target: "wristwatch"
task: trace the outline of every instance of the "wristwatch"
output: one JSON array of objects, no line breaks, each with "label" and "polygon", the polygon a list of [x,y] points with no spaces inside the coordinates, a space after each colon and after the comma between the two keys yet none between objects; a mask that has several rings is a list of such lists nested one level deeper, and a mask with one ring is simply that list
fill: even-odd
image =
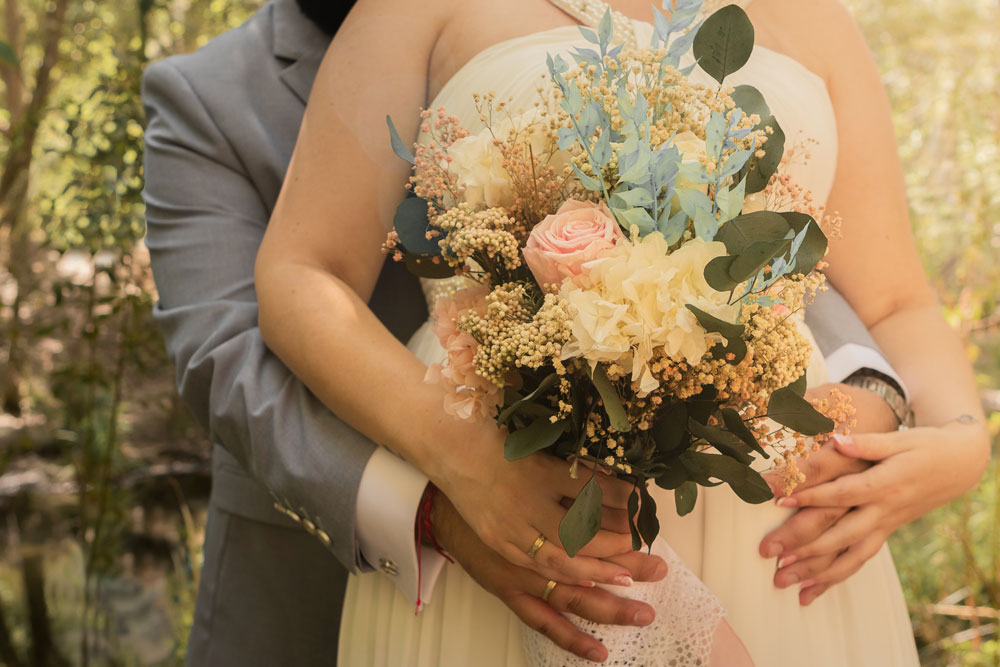
[{"label": "wristwatch", "polygon": [[892,411],[899,422],[899,429],[907,429],[913,427],[915,422],[913,413],[899,384],[892,378],[885,374],[873,369],[864,368],[857,371],[844,380],[843,384],[860,388],[870,391],[880,396]]}]

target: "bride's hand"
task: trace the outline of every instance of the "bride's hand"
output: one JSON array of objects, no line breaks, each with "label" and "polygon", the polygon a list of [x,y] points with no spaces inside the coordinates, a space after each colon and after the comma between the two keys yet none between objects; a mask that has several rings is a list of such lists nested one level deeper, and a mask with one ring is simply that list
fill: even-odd
[{"label": "bride's hand", "polygon": [[831,566],[800,583],[800,602],[808,604],[830,587],[852,575],[879,550],[890,534],[901,526],[966,492],[977,484],[988,463],[988,435],[982,423],[966,424],[954,422],[941,427],[922,427],[889,433],[833,437],[837,450],[844,455],[878,463],[865,471],[842,476],[832,481],[798,491],[778,502],[785,507],[841,509],[846,512],[840,520],[813,541],[783,554],[780,569],[794,567],[794,563],[817,557],[834,557]]},{"label": "bride's hand", "polygon": [[[759,552],[764,558],[778,558],[779,563],[784,564],[780,557],[815,540],[840,520],[851,509],[844,507],[805,507],[791,515],[782,525],[765,536],[760,543]],[[834,388],[850,397],[857,412],[853,432],[867,433],[895,431],[898,425],[897,418],[882,397],[868,390],[841,384],[826,384],[808,390],[806,396],[810,399],[828,398]],[[797,490],[801,491],[834,480],[844,475],[862,472],[871,466],[870,462],[841,454],[831,441],[826,441],[819,451],[797,462],[806,480]],[[774,583],[777,588],[785,588],[818,575],[830,567],[838,554],[823,554],[795,562],[793,566],[775,568]],[[778,473],[764,475],[776,497],[783,495],[784,482]]]},{"label": "bride's hand", "polygon": [[[447,497],[440,493],[435,495],[430,515],[435,537],[477,583],[508,606],[524,623],[547,637],[561,648],[585,659],[600,662],[607,658],[607,651],[596,638],[577,628],[561,614],[570,613],[597,623],[633,626],[644,626],[652,623],[655,613],[652,607],[645,603],[618,597],[602,589],[560,584],[553,589],[547,603],[541,597],[547,585],[546,577],[511,563],[483,544],[455,509]],[[667,575],[666,563],[657,558],[642,558],[643,554],[634,552],[615,559],[636,581],[659,581]]]},{"label": "bride's hand", "polygon": [[[558,527],[567,509],[561,503],[566,498],[575,498],[589,478],[590,471],[581,470],[578,479],[573,479],[567,462],[545,454],[537,454],[515,461],[506,461],[503,455],[503,437],[493,425],[484,425],[479,432],[479,438],[454,449],[454,455],[436,457],[424,471],[454,504],[460,514],[484,543],[513,564],[533,571],[545,578],[586,587],[598,583],[629,585],[632,580],[629,569],[607,559],[633,552],[626,516],[627,499],[632,489],[631,484],[600,473],[596,475],[603,492],[602,529],[574,558],[569,557],[559,540]],[[546,538],[533,557],[527,555],[540,535]],[[655,556],[635,554],[640,560],[659,561]]]}]

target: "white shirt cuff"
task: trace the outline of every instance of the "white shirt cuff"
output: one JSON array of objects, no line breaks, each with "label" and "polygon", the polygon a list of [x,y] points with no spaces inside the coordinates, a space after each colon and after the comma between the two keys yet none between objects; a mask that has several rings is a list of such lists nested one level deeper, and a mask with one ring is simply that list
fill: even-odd
[{"label": "white shirt cuff", "polygon": [[855,372],[863,368],[869,368],[880,372],[888,376],[897,382],[904,392],[904,396],[909,395],[905,384],[882,354],[869,347],[854,343],[846,343],[825,358],[830,383],[836,383],[841,382]]},{"label": "white shirt cuff", "polygon": [[417,543],[415,529],[420,502],[428,484],[428,478],[415,468],[384,448],[378,446],[367,464],[360,482],[356,511],[357,536],[363,558],[371,566],[394,580],[399,590],[416,606],[418,598],[418,578],[419,582],[419,598],[422,605],[430,602],[434,585],[446,559],[432,548],[421,546],[420,563],[421,576],[418,577]]}]

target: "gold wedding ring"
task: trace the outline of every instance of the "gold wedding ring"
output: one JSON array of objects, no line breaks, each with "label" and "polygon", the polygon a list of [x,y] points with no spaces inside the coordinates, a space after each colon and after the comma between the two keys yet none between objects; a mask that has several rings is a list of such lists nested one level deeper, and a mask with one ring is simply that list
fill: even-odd
[{"label": "gold wedding ring", "polygon": [[540,533],[526,553],[527,553],[528,557],[534,559],[537,553],[545,542],[547,537]]},{"label": "gold wedding ring", "polygon": [[543,601],[548,602],[551,594],[557,585],[557,582],[554,580],[549,580],[546,585],[541,597]]}]

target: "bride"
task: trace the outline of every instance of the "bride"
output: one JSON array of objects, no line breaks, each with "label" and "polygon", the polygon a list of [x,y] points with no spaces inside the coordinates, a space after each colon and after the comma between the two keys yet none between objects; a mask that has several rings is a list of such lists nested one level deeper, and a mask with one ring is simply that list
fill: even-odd
[{"label": "bride", "polygon": [[[809,164],[794,166],[794,177],[843,218],[843,238],[831,244],[827,275],[864,321],[907,385],[919,427],[893,434],[840,440],[841,453],[877,462],[870,470],[813,487],[771,506],[745,506],[723,487],[703,494],[694,513],[681,519],[673,515],[671,498],[660,498],[662,533],[687,565],[723,603],[729,621],[716,636],[716,664],[747,664],[739,638],[758,665],[885,666],[918,664],[906,610],[885,540],[894,529],[971,488],[984,469],[989,447],[970,370],[959,342],[941,317],[910,235],[903,184],[886,99],[863,41],[837,0],[758,0],[742,2],[756,27],[757,46],[749,63],[729,84],[751,83],[762,91],[788,136],[812,141]],[[392,115],[404,137],[417,137],[416,108],[445,106],[469,128],[478,127],[471,93],[493,91],[521,106],[530,105],[544,70],[545,55],[584,45],[577,25],[595,23],[607,6],[596,0],[434,0],[360,0],[333,41],[317,77],[292,161],[256,264],[261,330],[270,346],[335,413],[427,474],[444,495],[438,504],[455,508],[482,542],[482,559],[503,558],[535,579],[560,581],[565,590],[589,583],[627,583],[630,572],[621,563],[630,541],[612,522],[573,560],[560,549],[555,528],[563,511],[559,497],[540,498],[537,489],[564,488],[573,495],[565,464],[542,456],[507,464],[495,426],[454,421],[442,412],[442,390],[424,383],[425,366],[440,353],[418,334],[408,350],[395,340],[365,306],[384,260],[379,251],[407,175],[405,164],[393,157],[386,139],[384,115]],[[453,565],[440,578],[433,602],[419,614],[383,578],[353,577],[345,604],[339,656],[344,665],[524,665],[520,625],[510,611]],[[797,508],[830,508],[828,531],[795,549],[761,548],[779,559],[777,576],[772,562],[756,555],[759,540]],[[617,32],[644,45],[652,32],[648,0],[613,0]],[[548,538],[534,560],[524,553],[539,533]],[[778,584],[800,583],[799,596],[771,585]],[[585,656],[595,649],[593,641],[579,651]]]}]

